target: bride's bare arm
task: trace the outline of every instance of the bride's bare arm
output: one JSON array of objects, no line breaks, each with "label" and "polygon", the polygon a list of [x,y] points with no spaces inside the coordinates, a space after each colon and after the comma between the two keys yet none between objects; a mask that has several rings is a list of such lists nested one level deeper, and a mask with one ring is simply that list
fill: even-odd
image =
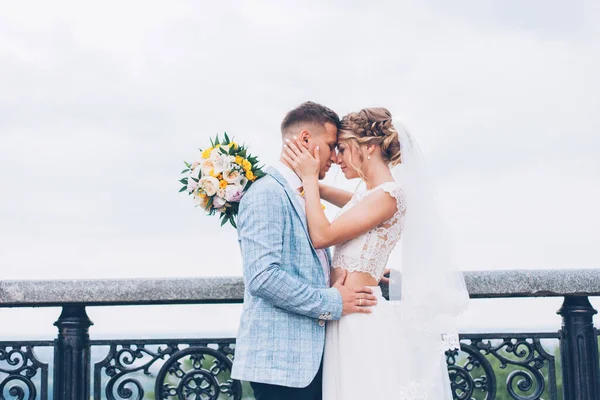
[{"label": "bride's bare arm", "polygon": [[396,200],[386,192],[378,190],[369,195],[333,222],[329,222],[324,213],[320,203],[318,180],[307,180],[304,184],[308,227],[311,240],[316,248],[325,248],[342,243],[348,240],[355,238],[392,218],[397,209]]},{"label": "bride's bare arm", "polygon": [[326,201],[340,208],[344,207],[352,197],[353,195],[351,192],[331,186],[319,183],[319,190],[321,198]]},{"label": "bride's bare arm", "polygon": [[353,239],[392,218],[397,210],[396,200],[386,192],[378,190],[369,195],[333,222],[329,222],[321,207],[318,177],[320,163],[318,146],[315,150],[314,158],[306,148],[290,141],[282,155],[293,168],[303,181],[304,195],[306,202],[306,212],[310,238],[315,248],[326,248]]}]

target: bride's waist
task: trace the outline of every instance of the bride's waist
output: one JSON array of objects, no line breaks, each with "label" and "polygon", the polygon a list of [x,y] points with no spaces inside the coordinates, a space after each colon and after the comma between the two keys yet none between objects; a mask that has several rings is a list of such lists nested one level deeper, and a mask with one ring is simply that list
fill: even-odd
[{"label": "bride's waist", "polygon": [[[344,285],[351,288],[360,288],[364,286],[378,286],[378,280],[376,279],[369,273],[361,271],[347,271],[347,276]],[[331,283],[333,284],[340,277],[344,270],[345,269],[339,268],[332,268],[331,275]]]}]

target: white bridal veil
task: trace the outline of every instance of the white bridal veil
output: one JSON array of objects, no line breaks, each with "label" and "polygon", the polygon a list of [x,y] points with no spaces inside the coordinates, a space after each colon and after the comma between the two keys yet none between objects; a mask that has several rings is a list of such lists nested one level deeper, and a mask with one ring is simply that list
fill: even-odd
[{"label": "white bridal veil", "polygon": [[[407,207],[402,238],[390,256],[388,266],[391,270],[389,296],[395,307],[398,323],[394,325],[389,351],[397,352],[395,358],[400,367],[399,382],[400,398],[431,399],[451,399],[444,351],[459,348],[456,317],[467,308],[469,297],[463,275],[452,259],[452,249],[437,209],[432,175],[428,172],[418,145],[401,123],[393,121],[400,138],[402,159],[400,164],[392,169],[393,176],[405,191]],[[429,386],[434,393],[424,393]],[[437,384],[441,378],[446,385]],[[397,365],[390,368],[398,369]]]}]

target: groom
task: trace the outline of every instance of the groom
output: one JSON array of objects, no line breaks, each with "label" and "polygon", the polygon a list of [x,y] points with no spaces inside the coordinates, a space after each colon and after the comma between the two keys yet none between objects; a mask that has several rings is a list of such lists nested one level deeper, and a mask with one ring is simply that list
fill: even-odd
[{"label": "groom", "polygon": [[[369,306],[375,305],[376,299],[369,288],[353,290],[344,287],[345,274],[330,288],[329,278],[330,256],[328,251],[315,249],[310,241],[301,191],[302,182],[285,161],[281,160],[267,170],[268,174],[253,184],[241,201],[238,216],[238,237],[243,259],[245,289],[243,309],[237,339],[231,378],[250,381],[256,400],[321,400],[322,363],[326,321],[340,319],[342,315],[370,311]],[[282,139],[299,138],[312,153],[318,145],[322,162],[318,178],[322,179],[334,161],[339,116],[327,107],[311,102],[305,102],[287,114],[281,125]]]}]

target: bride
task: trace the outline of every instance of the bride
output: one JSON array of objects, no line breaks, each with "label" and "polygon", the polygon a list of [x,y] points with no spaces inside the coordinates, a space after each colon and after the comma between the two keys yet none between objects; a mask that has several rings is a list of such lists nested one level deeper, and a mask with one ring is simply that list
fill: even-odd
[{"label": "bride", "polygon": [[[298,141],[287,141],[283,156],[302,180],[310,238],[317,249],[335,246],[330,281],[335,282],[343,270],[349,271],[344,285],[354,288],[369,286],[379,298],[371,314],[352,314],[327,323],[323,365],[323,400],[384,399],[411,400],[452,400],[452,387],[444,356],[445,351],[459,348],[458,336],[454,324],[455,316],[467,306],[468,296],[461,273],[453,268],[433,205],[420,155],[413,139],[404,130],[402,139],[394,126],[391,113],[386,108],[367,108],[347,115],[342,119],[338,135],[338,154],[337,161],[347,179],[360,178],[366,186],[365,190],[352,193],[318,183],[320,159],[317,146],[314,156]],[[392,270],[390,285],[390,301],[384,300],[379,284],[388,265]],[[326,218],[320,202],[321,198],[342,209],[332,223]]]}]

